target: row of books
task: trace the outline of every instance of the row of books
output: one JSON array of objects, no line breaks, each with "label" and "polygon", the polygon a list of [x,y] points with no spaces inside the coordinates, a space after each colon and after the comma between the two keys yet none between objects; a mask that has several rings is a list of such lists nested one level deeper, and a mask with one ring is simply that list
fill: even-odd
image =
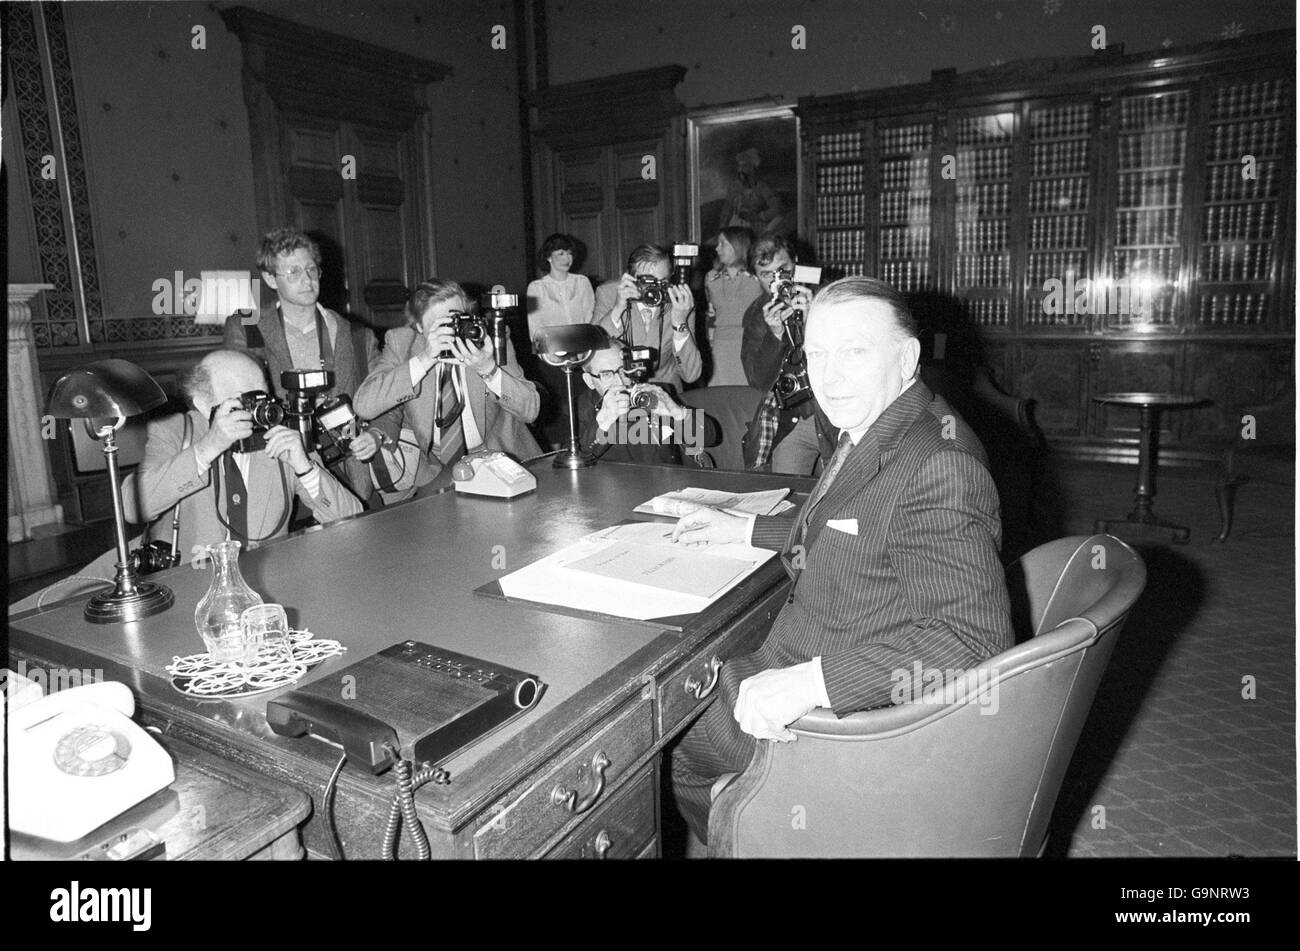
[{"label": "row of books", "polygon": [[834,263],[864,258],[865,250],[865,234],[861,231],[837,231],[835,232],[819,232],[817,238],[817,246],[819,258],[823,263]]},{"label": "row of books", "polygon": [[1264,114],[1279,114],[1283,112],[1286,95],[1286,89],[1283,80],[1273,80],[1253,83],[1222,86],[1215,89],[1210,95],[1210,114],[1212,119],[1228,119],[1254,117]]},{"label": "row of books", "polygon": [[912,258],[928,258],[930,246],[930,229],[926,226],[896,227],[882,228],[879,233],[880,248],[879,253],[881,260],[896,260]]},{"label": "row of books", "polygon": [[1083,214],[1075,215],[1056,215],[1049,217],[1033,217],[1030,221],[1029,247],[1036,249],[1074,248],[1083,246],[1086,241],[1088,218]]},{"label": "row of books", "polygon": [[1243,155],[1252,155],[1257,158],[1276,157],[1280,155],[1284,142],[1283,122],[1281,117],[1244,122],[1210,125],[1207,152],[1207,161],[1239,161]]},{"label": "row of books", "polygon": [[879,271],[881,279],[903,292],[921,289],[929,283],[929,260],[893,261],[882,261]]},{"label": "row of books", "polygon": [[956,122],[955,141],[958,146],[986,144],[1009,143],[1012,139],[1015,126],[1015,118],[1014,113],[996,114],[959,117]]},{"label": "row of books", "polygon": [[1183,255],[1182,245],[1165,248],[1155,248],[1133,249],[1115,248],[1112,253],[1112,264],[1113,276],[1118,279],[1135,278],[1151,278],[1164,282],[1176,281],[1178,277]]},{"label": "row of books", "polygon": [[928,187],[930,174],[930,164],[928,155],[909,159],[887,160],[880,164],[880,185],[882,189],[900,189]]},{"label": "row of books", "polygon": [[1265,293],[1202,293],[1199,306],[1198,323],[1213,326],[1223,326],[1262,325],[1267,318],[1269,295]]},{"label": "row of books", "polygon": [[1031,110],[1029,118],[1030,139],[1074,137],[1089,137],[1092,132],[1092,110],[1089,104],[1079,104],[1069,106]]},{"label": "row of books", "polygon": [[1186,92],[1180,91],[1171,93],[1127,97],[1121,100],[1119,128],[1121,132],[1145,132],[1160,129],[1184,128],[1187,123],[1188,97]]},{"label": "row of books", "polygon": [[1002,216],[1010,213],[1010,183],[993,183],[965,185],[959,180],[957,186],[957,216],[961,218]]},{"label": "row of books", "polygon": [[1185,130],[1175,130],[1155,131],[1121,135],[1118,140],[1118,168],[1131,169],[1183,164],[1186,138]]},{"label": "row of books", "polygon": [[1036,213],[1071,211],[1082,211],[1087,208],[1089,197],[1089,181],[1087,177],[1079,177],[1044,180],[1031,180],[1029,188],[1029,212]]},{"label": "row of books", "polygon": [[1026,271],[1030,288],[1041,288],[1048,280],[1057,280],[1072,287],[1077,278],[1088,275],[1086,255],[1082,250],[1068,252],[1030,252],[1027,256],[1027,264]]},{"label": "row of books", "polygon": [[1205,201],[1210,202],[1273,198],[1280,194],[1283,181],[1278,161],[1260,160],[1251,165],[1217,165],[1207,167]]},{"label": "row of books", "polygon": [[1116,206],[1122,208],[1182,205],[1184,171],[1180,168],[1155,171],[1123,172],[1118,175],[1118,184]]},{"label": "row of books", "polygon": [[817,189],[819,193],[830,192],[862,191],[863,187],[863,168],[859,165],[844,165],[840,166],[818,166],[817,171]]},{"label": "row of books", "polygon": [[970,319],[979,326],[1007,326],[1009,322],[1009,310],[1008,301],[1002,298],[988,299],[965,300],[965,308]]},{"label": "row of books", "polygon": [[818,137],[816,154],[819,160],[839,160],[855,158],[861,156],[862,146],[862,134],[858,131],[822,134]]},{"label": "row of books", "polygon": [[919,223],[927,223],[930,219],[930,194],[928,190],[882,192],[879,198],[880,224]]},{"label": "row of books", "polygon": [[1203,238],[1208,241],[1251,239],[1271,240],[1276,236],[1277,220],[1277,210],[1274,202],[1249,202],[1226,205],[1207,205],[1204,210]]},{"label": "row of books", "polygon": [[1010,148],[980,149],[976,150],[959,148],[955,155],[954,170],[958,181],[973,178],[981,180],[1007,178],[1011,175],[1011,152]]},{"label": "row of books", "polygon": [[1243,243],[1201,245],[1201,280],[1210,282],[1265,281],[1269,279],[1272,263],[1272,243]]},{"label": "row of books", "polygon": [[1007,248],[1007,229],[1008,223],[1006,219],[992,219],[976,221],[960,221],[956,222],[957,236],[957,249],[959,253],[977,253],[998,252]]},{"label": "row of books", "polygon": [[1180,241],[1180,231],[1182,220],[1180,207],[1131,211],[1117,210],[1115,240],[1118,245],[1174,244]]},{"label": "row of books", "polygon": [[1010,284],[1010,253],[998,253],[996,254],[960,254],[956,255],[955,282],[959,287],[1004,287]]},{"label": "row of books", "polygon": [[819,196],[816,203],[816,222],[819,227],[834,227],[861,224],[864,218],[864,198],[859,194],[839,196],[841,195],[828,194]]},{"label": "row of books", "polygon": [[1044,177],[1054,175],[1087,172],[1091,149],[1091,142],[1086,139],[1079,139],[1033,144],[1031,154],[1031,173],[1033,177]]},{"label": "row of books", "polygon": [[931,127],[926,124],[883,129],[879,130],[879,148],[882,153],[896,153],[905,152],[909,153],[928,152],[931,141]]}]

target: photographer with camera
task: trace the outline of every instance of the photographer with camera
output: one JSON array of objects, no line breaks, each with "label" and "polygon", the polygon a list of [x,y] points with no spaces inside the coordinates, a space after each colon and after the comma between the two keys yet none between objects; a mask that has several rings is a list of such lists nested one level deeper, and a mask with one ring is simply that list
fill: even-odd
[{"label": "photographer with camera", "polygon": [[362,512],[361,504],[341,483],[310,460],[298,433],[276,422],[283,417],[283,408],[268,397],[262,367],[245,352],[220,348],[209,353],[181,379],[182,390],[193,408],[187,413],[149,421],[144,461],[124,482],[123,496],[127,519],[136,522],[157,518],[180,505],[180,558],[188,561],[197,546],[206,546],[230,538],[250,546],[286,534],[294,493],[322,524]]},{"label": "photographer with camera", "polygon": [[672,255],[664,248],[646,244],[634,249],[628,259],[626,271],[618,281],[608,281],[596,289],[594,320],[613,337],[621,339],[632,348],[651,348],[650,367],[646,382],[670,385],[677,392],[700,378],[703,368],[702,356],[695,338],[694,296],[688,283],[670,283],[673,273]]},{"label": "photographer with camera", "polygon": [[742,363],[749,385],[764,394],[743,442],[746,468],[798,475],[811,475],[818,461],[829,460],[839,435],[817,403],[809,387],[802,346],[803,327],[813,289],[795,282],[796,256],[792,244],[782,236],[766,236],[750,246],[750,268],[757,278],[763,292],[748,308],[743,318]]},{"label": "photographer with camera", "polygon": [[[451,483],[452,464],[465,453],[481,447],[506,452],[522,460],[542,452],[526,427],[539,414],[540,398],[536,385],[524,377],[508,337],[504,338],[505,362],[498,362],[488,321],[470,314],[465,291],[454,280],[430,279],[417,286],[406,306],[407,325],[387,331],[384,347],[354,397],[356,412],[385,434],[387,444],[395,445],[402,427],[410,429],[420,450],[412,489],[416,498],[440,490]],[[402,460],[384,448],[390,471],[402,468]]]},{"label": "photographer with camera", "polygon": [[608,461],[668,464],[681,464],[683,450],[677,440],[679,434],[693,435],[684,424],[691,412],[675,400],[666,387],[651,383],[635,383],[624,367],[624,345],[612,338],[606,347],[594,352],[583,367],[583,379],[591,392],[578,399],[581,444],[598,457]]},{"label": "photographer with camera", "polygon": [[[255,319],[249,320],[239,313],[227,317],[224,333],[224,347],[248,351],[264,364],[270,381],[272,395],[290,402],[296,394],[285,384],[287,371],[330,371],[333,383],[311,395],[316,402],[354,393],[376,351],[376,339],[369,327],[349,321],[319,303],[322,273],[320,247],[310,237],[294,228],[281,228],[264,235],[256,262],[266,288],[275,291],[275,299],[264,305]],[[378,435],[355,429],[346,454],[328,467],[363,501],[379,505],[366,465],[379,448]],[[309,451],[321,448],[310,444]]]}]

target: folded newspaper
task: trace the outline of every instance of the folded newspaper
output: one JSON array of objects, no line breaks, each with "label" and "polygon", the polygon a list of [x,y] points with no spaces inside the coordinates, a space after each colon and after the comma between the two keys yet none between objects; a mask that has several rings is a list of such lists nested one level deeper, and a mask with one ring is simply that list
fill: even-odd
[{"label": "folded newspaper", "polygon": [[785,498],[789,493],[789,488],[745,493],[735,493],[691,487],[660,495],[637,506],[634,511],[640,513],[681,517],[705,506],[717,508],[739,515],[779,515],[795,506]]}]

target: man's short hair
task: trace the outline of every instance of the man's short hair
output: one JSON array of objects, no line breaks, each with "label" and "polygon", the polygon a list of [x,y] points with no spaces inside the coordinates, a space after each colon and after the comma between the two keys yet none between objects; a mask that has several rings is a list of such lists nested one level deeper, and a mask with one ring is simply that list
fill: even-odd
[{"label": "man's short hair", "polygon": [[879,279],[861,276],[847,276],[820,288],[813,297],[812,307],[840,304],[858,300],[878,300],[888,304],[895,320],[895,334],[902,339],[913,338],[919,339],[919,326],[902,295],[891,285]]},{"label": "man's short hair", "polygon": [[582,365],[583,370],[588,370],[591,363],[596,356],[607,351],[612,351],[618,354],[621,362],[625,347],[624,343],[616,337],[609,337],[603,345],[593,350],[587,359]]},{"label": "man's short hair", "polygon": [[405,314],[407,324],[417,330],[421,328],[421,318],[425,311],[432,305],[458,297],[463,304],[468,304],[466,292],[459,283],[446,279],[430,278],[417,286],[406,303]]},{"label": "man's short hair", "polygon": [[637,266],[646,263],[657,263],[661,261],[671,261],[671,255],[666,248],[651,244],[643,244],[634,249],[630,254],[627,261],[626,273],[635,275]]},{"label": "man's short hair", "polygon": [[557,251],[568,251],[576,257],[577,247],[575,240],[569,235],[561,233],[553,233],[544,240],[538,252],[537,264],[541,272],[545,274],[549,272],[550,266],[549,260],[551,255]]},{"label": "man's short hair", "polygon": [[792,262],[797,261],[797,253],[792,243],[785,237],[778,235],[768,235],[760,238],[751,245],[749,251],[749,270],[756,275],[760,268],[770,263],[778,253],[784,250]]},{"label": "man's short hair", "polygon": [[306,249],[315,264],[319,267],[321,262],[321,253],[318,244],[306,234],[296,228],[285,227],[274,230],[265,235],[261,242],[257,262],[260,271],[269,274],[275,274],[278,255],[289,254],[299,249]]}]

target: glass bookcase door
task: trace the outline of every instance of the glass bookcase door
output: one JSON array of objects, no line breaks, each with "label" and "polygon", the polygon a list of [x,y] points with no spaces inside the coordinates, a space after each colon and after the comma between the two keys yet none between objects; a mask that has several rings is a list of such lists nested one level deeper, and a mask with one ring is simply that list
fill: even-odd
[{"label": "glass bookcase door", "polygon": [[933,138],[933,120],[927,117],[896,124],[878,124],[875,129],[874,167],[876,218],[878,240],[875,275],[904,293],[930,287],[933,282],[931,254],[931,154]]},{"label": "glass bookcase door", "polygon": [[1091,309],[1104,329],[1148,332],[1177,329],[1183,295],[1181,285],[1185,242],[1183,227],[1189,94],[1185,89],[1121,97],[1117,103],[1114,218],[1109,271],[1091,291]]},{"label": "glass bookcase door", "polygon": [[817,263],[833,275],[866,274],[866,231],[863,132],[858,129],[817,134],[814,143],[816,171],[815,215]]},{"label": "glass bookcase door", "polygon": [[989,112],[954,116],[952,134],[955,181],[954,198],[953,290],[956,296],[964,302],[971,321],[982,330],[1009,330],[1011,326],[1011,300],[1013,292],[1012,243],[1013,192],[1012,187],[1013,150],[1017,139],[1018,116],[1014,107],[1005,107]]}]

